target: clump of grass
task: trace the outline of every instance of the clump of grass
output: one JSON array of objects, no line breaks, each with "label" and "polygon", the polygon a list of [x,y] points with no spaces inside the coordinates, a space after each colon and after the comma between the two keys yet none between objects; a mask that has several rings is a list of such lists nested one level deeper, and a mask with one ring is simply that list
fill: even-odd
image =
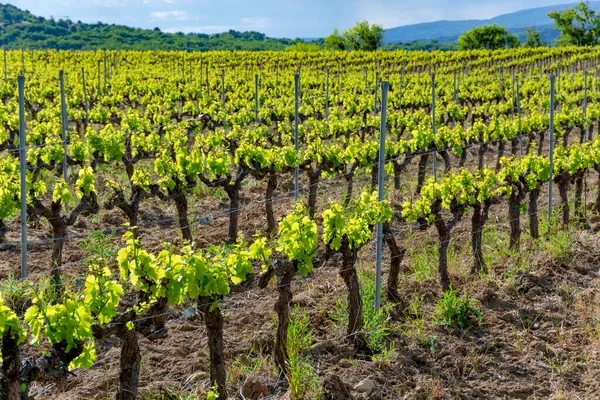
[{"label": "clump of grass", "polygon": [[424,313],[420,311],[424,304],[424,300],[422,296],[415,296],[410,302],[406,309],[406,320],[399,329],[399,332],[408,338],[415,340],[419,347],[429,349],[434,352],[437,338],[431,335],[427,327],[426,319]]},{"label": "clump of grass", "polygon": [[305,310],[301,310],[297,305],[290,319],[288,330],[287,344],[289,357],[288,380],[292,399],[315,399],[319,398],[320,392],[317,374],[310,362],[311,357],[305,353],[312,346],[312,332],[309,327],[310,320]]},{"label": "clump of grass", "polygon": [[0,283],[0,293],[6,305],[18,315],[22,315],[30,304],[30,300],[26,294],[25,286],[23,284],[19,279],[15,278],[13,274],[9,274],[7,279],[1,282]]},{"label": "clump of grass", "polygon": [[570,228],[564,230],[560,229],[554,230],[549,236],[547,241],[543,241],[544,247],[550,254],[553,260],[566,263],[572,259],[573,253],[573,232]]},{"label": "clump of grass", "polygon": [[375,355],[389,352],[386,346],[386,338],[389,334],[389,328],[388,324],[390,317],[390,305],[382,305],[377,313],[373,307],[375,300],[375,278],[373,273],[367,272],[359,272],[359,275],[361,283],[363,302],[364,330],[366,334],[369,347]]},{"label": "clump of grass", "polygon": [[424,246],[422,242],[419,242],[420,239],[412,232],[407,232],[405,240],[407,251],[407,257],[410,261],[409,264],[412,271],[411,272],[410,277],[417,282],[421,282],[436,277],[438,256],[437,250],[437,246],[434,244]]},{"label": "clump of grass", "polygon": [[437,251],[430,251],[414,252],[412,250],[409,256],[411,260],[411,264],[413,275],[414,280],[418,282],[430,279],[435,278],[436,274]]},{"label": "clump of grass", "polygon": [[454,328],[458,327],[463,329],[471,325],[479,325],[482,320],[482,313],[479,308],[478,302],[470,297],[469,295],[461,296],[452,287],[445,292],[443,298],[438,301],[435,309],[434,320],[439,324],[449,328]]}]

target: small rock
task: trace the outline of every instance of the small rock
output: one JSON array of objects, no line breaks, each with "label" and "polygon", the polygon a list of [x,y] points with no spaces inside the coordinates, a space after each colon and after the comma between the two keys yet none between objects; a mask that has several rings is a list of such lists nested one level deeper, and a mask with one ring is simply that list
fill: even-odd
[{"label": "small rock", "polygon": [[542,341],[535,343],[534,348],[536,350],[543,353],[546,353],[547,348],[547,344],[544,342],[540,342]]},{"label": "small rock", "polygon": [[265,397],[269,395],[269,388],[260,382],[255,380],[251,381],[247,381],[242,387],[241,391],[244,397],[248,399],[256,400],[262,397]]},{"label": "small rock", "polygon": [[372,392],[374,390],[376,383],[372,380],[368,378],[362,380],[355,386],[354,387],[354,391],[356,391],[360,393],[364,393],[368,394]]},{"label": "small rock", "polygon": [[329,351],[335,347],[333,341],[328,339],[315,344],[311,347],[310,352],[311,354],[315,356],[319,356],[324,353],[331,352]]},{"label": "small rock", "polygon": [[323,381],[323,395],[324,399],[329,400],[349,400],[352,398],[350,392],[350,387],[342,381],[340,377],[329,372],[325,377]]},{"label": "small rock", "polygon": [[339,361],[338,366],[340,366],[342,368],[348,368],[352,366],[352,365],[349,360],[345,359],[343,359]]},{"label": "small rock", "polygon": [[534,348],[536,350],[544,354],[544,355],[553,356],[555,353],[553,349],[548,345],[548,343],[542,341],[538,341],[540,342],[535,343]]}]

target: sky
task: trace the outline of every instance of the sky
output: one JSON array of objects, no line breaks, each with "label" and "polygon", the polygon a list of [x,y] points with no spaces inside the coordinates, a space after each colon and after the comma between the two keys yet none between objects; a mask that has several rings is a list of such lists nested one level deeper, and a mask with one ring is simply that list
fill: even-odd
[{"label": "sky", "polygon": [[502,14],[529,8],[572,2],[556,0],[456,0],[452,1],[436,0],[258,0],[251,1],[232,0],[8,0],[12,4],[40,16],[59,18],[68,17],[72,20],[93,23],[98,21],[151,29],[157,27],[166,32],[179,32],[218,33],[232,29],[240,31],[259,31],[271,37],[305,38],[324,37],[336,28],[343,30],[362,20],[380,24],[385,28],[444,19],[452,20],[469,19],[487,19]]}]

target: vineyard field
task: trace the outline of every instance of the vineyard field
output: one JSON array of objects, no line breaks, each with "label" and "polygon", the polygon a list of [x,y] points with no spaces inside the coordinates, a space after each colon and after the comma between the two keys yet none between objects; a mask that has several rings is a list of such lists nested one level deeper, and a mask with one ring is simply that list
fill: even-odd
[{"label": "vineyard field", "polygon": [[593,398],[600,389],[600,268],[600,51],[591,47],[452,52],[251,52],[5,51],[3,78],[0,82],[0,318],[0,399],[190,399],[194,398],[299,399]]}]

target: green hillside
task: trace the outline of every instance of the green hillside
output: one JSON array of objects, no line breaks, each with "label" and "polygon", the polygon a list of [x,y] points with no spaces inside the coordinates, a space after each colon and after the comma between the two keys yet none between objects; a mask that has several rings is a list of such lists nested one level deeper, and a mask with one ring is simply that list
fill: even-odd
[{"label": "green hillside", "polygon": [[269,38],[258,32],[241,32],[233,31],[217,34],[195,34],[169,33],[161,32],[157,27],[153,30],[133,28],[121,25],[99,23],[91,24],[66,20],[56,20],[39,17],[8,4],[0,4],[1,19],[0,24],[0,45],[8,49],[50,49],[73,50],[115,49],[138,50],[184,50],[197,51],[220,50],[281,50],[297,41],[290,39],[279,39]]}]

